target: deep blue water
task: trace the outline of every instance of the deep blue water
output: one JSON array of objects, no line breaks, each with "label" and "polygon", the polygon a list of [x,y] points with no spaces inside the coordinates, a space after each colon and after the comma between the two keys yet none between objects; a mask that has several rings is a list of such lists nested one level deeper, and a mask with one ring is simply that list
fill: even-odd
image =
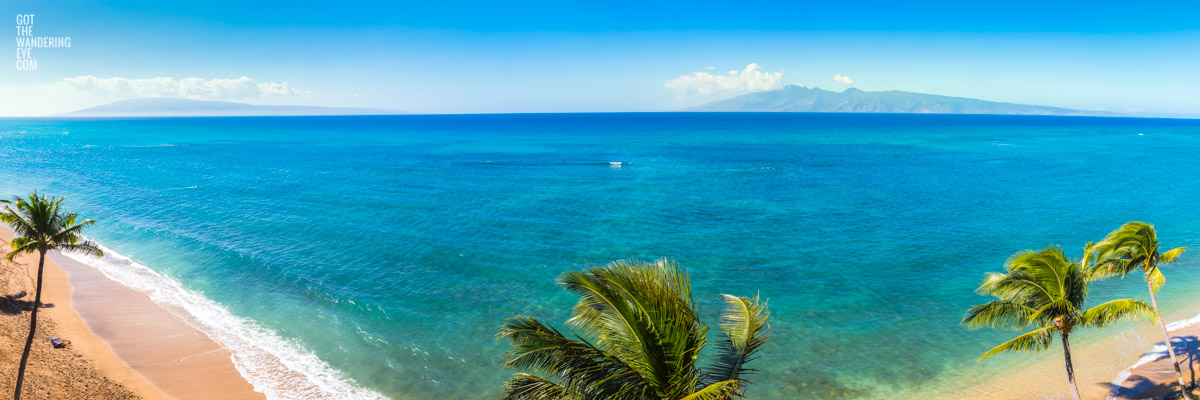
[{"label": "deep blue water", "polygon": [[[1130,219],[1153,222],[1167,246],[1200,245],[1200,120],[999,116],[824,114],[697,114],[673,113],[93,120],[0,120],[0,196],[39,190],[68,197],[68,207],[98,221],[91,237],[316,356],[361,386],[395,398],[494,398],[511,372],[500,366],[507,344],[493,339],[502,318],[520,314],[542,317],[561,327],[575,301],[553,283],[559,273],[625,258],[672,258],[691,271],[702,315],[715,326],[722,293],[768,297],[774,330],[748,394],[755,399],[872,397],[884,391],[951,388],[947,371],[998,368],[974,358],[1013,333],[963,330],[957,323],[968,306],[987,300],[972,293],[981,278],[1017,250],[1061,244],[1071,253]],[[1200,256],[1184,257],[1169,273],[1162,297],[1168,312],[1192,306]],[[1116,281],[1099,283],[1094,299],[1142,295],[1144,285]]]}]

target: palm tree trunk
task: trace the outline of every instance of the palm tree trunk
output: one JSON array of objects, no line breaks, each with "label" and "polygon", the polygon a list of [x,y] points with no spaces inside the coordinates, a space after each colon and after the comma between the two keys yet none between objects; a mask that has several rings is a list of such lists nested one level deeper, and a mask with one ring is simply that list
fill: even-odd
[{"label": "palm tree trunk", "polygon": [[1188,390],[1178,361],[1175,354],[1169,333],[1161,316],[1156,299],[1156,295],[1151,282],[1147,281],[1148,286],[1150,290],[1150,295],[1155,315],[1163,332],[1167,349],[1172,361],[1176,372],[1182,395],[1185,400],[1192,400],[1191,396]]},{"label": "palm tree trunk", "polygon": [[1073,400],[1079,400],[1081,399],[1075,378],[1069,344],[1068,338],[1068,334],[1060,334],[1062,341],[1064,352],[1066,372],[1067,372]]},{"label": "palm tree trunk", "polygon": [[29,331],[21,359],[15,386],[14,400],[20,400],[25,369],[30,355],[33,340],[35,336],[38,311],[40,304],[40,299],[42,290],[44,261],[45,257],[45,251],[41,251],[39,255],[39,261],[35,293],[35,297],[31,314]]}]

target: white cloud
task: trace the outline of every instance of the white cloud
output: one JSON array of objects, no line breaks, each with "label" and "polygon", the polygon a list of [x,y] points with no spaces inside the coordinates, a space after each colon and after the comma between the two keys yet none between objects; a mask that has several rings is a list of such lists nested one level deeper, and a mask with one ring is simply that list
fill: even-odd
[{"label": "white cloud", "polygon": [[296,89],[286,82],[279,83],[273,82],[260,83],[248,77],[233,79],[220,78],[207,80],[200,78],[190,77],[177,80],[170,77],[160,77],[140,79],[129,79],[117,77],[109,78],[100,78],[93,76],[66,77],[62,83],[74,89],[104,97],[130,98],[135,97],[180,97],[189,98],[227,100],[257,98],[268,96],[307,96],[316,95],[312,91]]},{"label": "white cloud", "polygon": [[272,82],[268,83],[258,83],[259,87],[265,95],[292,96],[301,95],[314,95],[315,93],[311,91],[297,89],[291,86],[289,83],[285,82],[279,83]]},{"label": "white cloud", "polygon": [[847,76],[843,76],[839,74],[835,74],[834,79],[833,77],[834,81],[835,81],[844,85],[851,85],[855,82],[851,78]]},{"label": "white cloud", "polygon": [[730,95],[753,91],[775,90],[782,87],[782,72],[771,73],[759,71],[760,66],[752,62],[741,71],[733,70],[726,75],[715,75],[705,72],[694,72],[690,74],[677,77],[666,81],[664,86],[676,90],[680,98],[696,96],[721,95]]}]

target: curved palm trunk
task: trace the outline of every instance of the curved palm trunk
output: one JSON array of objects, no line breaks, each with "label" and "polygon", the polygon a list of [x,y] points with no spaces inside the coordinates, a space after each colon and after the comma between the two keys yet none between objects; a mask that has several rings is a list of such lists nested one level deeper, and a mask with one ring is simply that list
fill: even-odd
[{"label": "curved palm trunk", "polygon": [[1079,388],[1078,384],[1075,384],[1075,366],[1070,363],[1070,345],[1067,339],[1067,334],[1061,334],[1062,342],[1062,357],[1067,358],[1067,381],[1070,382],[1070,398],[1077,400],[1079,400]]},{"label": "curved palm trunk", "polygon": [[1167,349],[1175,369],[1180,387],[1180,391],[1184,399],[1188,400],[1192,400],[1183,376],[1180,365],[1175,354],[1169,333],[1161,316],[1156,299],[1156,295],[1151,282],[1147,281],[1148,286],[1150,290],[1150,295],[1155,315],[1163,332]]},{"label": "curved palm trunk", "polygon": [[16,381],[15,388],[14,400],[20,400],[21,396],[24,374],[30,353],[36,330],[36,325],[42,287],[45,253],[43,250],[39,255],[39,261],[34,301],[30,321],[30,326],[29,331],[20,362],[18,374]]},{"label": "curved palm trunk", "polygon": [[1068,334],[1061,334],[1060,337],[1061,337],[1064,351],[1065,363],[1066,370],[1070,386],[1072,397],[1075,400],[1079,400],[1081,399],[1075,378],[1069,344],[1068,338]]}]

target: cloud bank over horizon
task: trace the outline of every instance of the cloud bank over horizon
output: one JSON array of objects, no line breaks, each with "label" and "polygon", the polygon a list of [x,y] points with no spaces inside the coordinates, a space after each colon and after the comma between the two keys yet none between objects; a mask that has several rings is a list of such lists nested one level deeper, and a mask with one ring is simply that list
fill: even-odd
[{"label": "cloud bank over horizon", "polygon": [[56,84],[98,96],[116,98],[171,97],[211,100],[234,100],[281,96],[315,96],[314,92],[295,88],[286,82],[258,82],[251,78],[245,76],[235,79],[218,78],[214,79],[207,79],[192,77],[177,80],[171,77],[159,77],[139,79],[129,79],[120,77],[104,78],[88,75],[87,76],[69,77]]},{"label": "cloud bank over horizon", "polygon": [[833,78],[834,80],[835,81],[844,85],[850,85],[854,84],[854,80],[847,76],[844,76],[839,74],[835,74]]},{"label": "cloud bank over horizon", "polygon": [[760,71],[760,66],[755,63],[749,63],[742,71],[734,70],[729,71],[727,75],[714,75],[710,73],[699,71],[667,80],[663,85],[676,91],[679,99],[702,96],[721,95],[725,96],[739,94],[754,91],[776,90],[782,88],[782,71],[773,73]]}]

